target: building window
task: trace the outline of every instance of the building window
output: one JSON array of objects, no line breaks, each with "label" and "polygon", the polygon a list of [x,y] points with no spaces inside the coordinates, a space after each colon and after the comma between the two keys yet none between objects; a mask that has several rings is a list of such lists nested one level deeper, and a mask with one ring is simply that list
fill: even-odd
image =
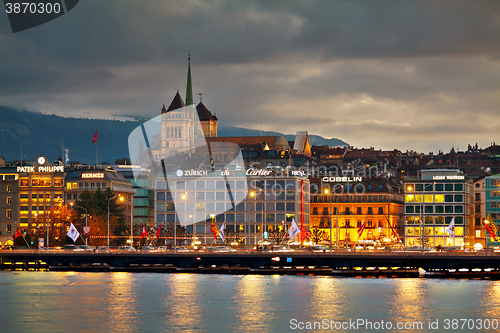
[{"label": "building window", "polygon": [[384,214],[383,207],[379,207],[378,212],[378,214]]},{"label": "building window", "polygon": [[[480,195],[480,193],[475,193],[475,199],[476,201],[480,201],[481,200]],[[478,185],[477,183],[476,185]]]},{"label": "building window", "polygon": [[73,195],[73,200],[77,200],[78,199],[78,195],[79,194],[75,193]]},{"label": "building window", "polygon": [[67,193],[67,200],[71,200],[71,193]]},{"label": "building window", "polygon": [[481,236],[481,230],[476,230],[476,238],[480,238]]},{"label": "building window", "polygon": [[[368,211],[367,214],[373,214],[373,212],[372,207],[368,207]],[[409,207],[411,207],[410,205]]]},{"label": "building window", "polygon": [[6,199],[6,203],[7,205],[11,205],[12,203],[12,197],[7,197]]},{"label": "building window", "polygon": [[357,214],[360,215],[362,214],[362,208],[361,207],[357,207]]},{"label": "building window", "polygon": [[6,192],[12,192],[12,185],[7,185]]},{"label": "building window", "polygon": [[11,219],[12,217],[12,209],[6,209],[6,218]]},{"label": "building window", "polygon": [[7,233],[11,233],[12,231],[12,227],[9,223],[8,225],[7,223],[6,230]]}]

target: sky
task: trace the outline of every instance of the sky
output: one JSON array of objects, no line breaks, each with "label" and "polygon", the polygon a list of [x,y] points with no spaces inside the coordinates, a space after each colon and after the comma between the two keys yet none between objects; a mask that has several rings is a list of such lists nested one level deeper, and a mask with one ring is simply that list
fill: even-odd
[{"label": "sky", "polygon": [[159,115],[163,103],[168,107],[178,89],[185,99],[188,56],[190,51],[194,97],[197,103],[201,92],[205,106],[219,117],[219,126],[237,126],[293,134],[298,131],[341,139],[358,148],[369,147],[386,150],[448,151],[453,147],[463,150],[471,143],[487,148],[493,140],[500,143],[500,1],[414,1],[252,0],[203,1],[185,0],[173,1],[82,0],[74,9],[57,19],[37,27],[13,34],[6,14],[0,11],[0,105],[69,117],[124,119],[135,116],[150,118]]}]

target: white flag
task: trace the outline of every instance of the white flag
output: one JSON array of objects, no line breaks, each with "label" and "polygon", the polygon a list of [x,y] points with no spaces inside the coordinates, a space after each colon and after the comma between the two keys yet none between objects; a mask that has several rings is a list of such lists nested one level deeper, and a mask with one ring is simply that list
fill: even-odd
[{"label": "white flag", "polygon": [[80,234],[79,233],[73,224],[72,222],[68,231],[67,236],[71,238],[74,241],[72,242],[76,242],[76,241]]},{"label": "white flag", "polygon": [[222,241],[225,241],[224,236],[225,238],[225,231],[226,225],[225,227],[225,222],[224,222],[219,230],[219,236],[221,237]]},{"label": "white flag", "polygon": [[446,232],[448,232],[450,236],[450,237],[454,237],[455,232],[454,229],[455,229],[454,226],[454,217],[453,217],[447,229],[446,228]]},{"label": "white flag", "polygon": [[288,231],[290,241],[294,237],[301,232],[294,219],[292,217],[292,222],[290,227]]}]

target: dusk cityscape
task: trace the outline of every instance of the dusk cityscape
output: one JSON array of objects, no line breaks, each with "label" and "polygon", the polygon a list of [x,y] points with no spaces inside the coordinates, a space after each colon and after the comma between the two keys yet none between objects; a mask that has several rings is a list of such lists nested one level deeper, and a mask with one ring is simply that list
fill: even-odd
[{"label": "dusk cityscape", "polygon": [[25,3],[5,0],[5,16],[0,23],[0,137],[0,279],[2,331],[165,332],[412,331],[496,332],[499,324],[500,225],[499,60],[500,30],[498,24],[499,4],[493,1],[377,1],[124,1],[60,0]]}]

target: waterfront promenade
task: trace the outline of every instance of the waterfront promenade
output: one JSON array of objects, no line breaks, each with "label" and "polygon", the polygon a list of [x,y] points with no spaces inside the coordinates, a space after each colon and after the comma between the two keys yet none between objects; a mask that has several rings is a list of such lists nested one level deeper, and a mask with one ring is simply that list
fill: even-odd
[{"label": "waterfront promenade", "polygon": [[427,276],[448,277],[448,276],[491,277],[500,276],[500,254],[492,251],[468,252],[451,252],[387,251],[349,251],[315,252],[307,249],[296,251],[240,251],[220,252],[203,250],[182,252],[171,250],[158,252],[154,250],[132,251],[108,250],[86,251],[60,250],[22,250],[4,251],[0,253],[0,268],[5,269],[36,269],[88,271],[145,271],[250,274],[310,274],[333,275],[358,275],[417,276],[425,271]]}]

